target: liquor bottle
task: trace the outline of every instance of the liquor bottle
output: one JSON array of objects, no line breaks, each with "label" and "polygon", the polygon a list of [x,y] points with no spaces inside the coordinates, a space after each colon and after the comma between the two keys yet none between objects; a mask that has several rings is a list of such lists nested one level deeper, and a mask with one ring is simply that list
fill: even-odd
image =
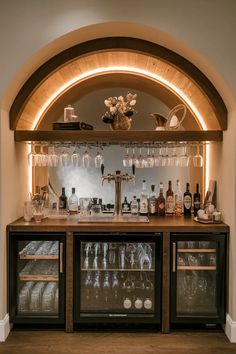
[{"label": "liquor bottle", "polygon": [[146,182],[144,179],[142,182],[142,191],[140,197],[140,215],[147,215],[148,213],[148,198],[146,186]]},{"label": "liquor bottle", "polygon": [[189,188],[190,186],[188,182],[186,185],[186,192],[184,194],[183,205],[184,203],[184,216],[191,216],[192,202],[192,194],[190,192]]},{"label": "liquor bottle", "polygon": [[196,184],[196,192],[194,194],[194,204],[193,202],[194,206],[194,216],[197,216],[197,213],[200,208],[201,198],[201,196],[199,192],[199,184]]},{"label": "liquor bottle", "polygon": [[177,182],[177,187],[175,193],[175,215],[177,216],[181,216],[183,211],[183,197],[180,185],[180,181],[178,179]]},{"label": "liquor bottle", "polygon": [[139,207],[138,202],[136,196],[133,196],[133,198],[130,204],[131,210],[131,214],[133,215],[137,215],[138,213]]},{"label": "liquor bottle", "polygon": [[122,204],[122,211],[125,212],[129,212],[130,210],[130,205],[127,200],[127,199],[126,195],[124,198],[124,202]]},{"label": "liquor bottle", "polygon": [[67,208],[67,196],[65,194],[65,187],[62,187],[62,193],[60,197],[59,198],[59,209],[64,210]]},{"label": "liquor bottle", "polygon": [[175,212],[175,206],[174,197],[174,193],[172,189],[172,182],[170,181],[168,181],[168,190],[166,192],[166,214],[169,215],[173,215]]},{"label": "liquor bottle", "polygon": [[157,211],[157,200],[155,190],[155,185],[151,185],[151,191],[149,199],[149,214],[152,215],[156,215]]},{"label": "liquor bottle", "polygon": [[76,212],[77,214],[78,210],[78,199],[75,193],[75,188],[72,188],[72,193],[70,197],[69,196],[68,205],[69,211],[74,213]]},{"label": "liquor bottle", "polygon": [[160,182],[160,194],[158,198],[157,199],[157,215],[160,216],[165,216],[165,199],[163,193],[163,184],[164,183]]}]

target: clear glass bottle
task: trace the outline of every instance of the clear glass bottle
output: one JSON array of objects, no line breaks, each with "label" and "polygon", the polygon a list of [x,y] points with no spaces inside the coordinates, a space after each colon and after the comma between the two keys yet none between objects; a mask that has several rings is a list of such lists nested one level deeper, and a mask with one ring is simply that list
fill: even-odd
[{"label": "clear glass bottle", "polygon": [[138,202],[136,196],[133,196],[133,198],[130,204],[131,208],[131,214],[134,215],[138,215],[139,207]]},{"label": "clear glass bottle", "polygon": [[183,212],[183,195],[181,189],[180,182],[177,178],[177,185],[175,193],[175,215],[177,216],[181,216]]},{"label": "clear glass bottle", "polygon": [[146,186],[146,182],[144,179],[142,182],[142,191],[140,197],[140,215],[147,215],[148,213],[148,195]]},{"label": "clear glass bottle", "polygon": [[155,185],[151,185],[151,191],[149,199],[149,214],[152,215],[156,215],[157,211],[157,199],[155,191]]},{"label": "clear glass bottle", "polygon": [[62,210],[68,209],[67,208],[67,197],[65,193],[65,187],[62,187],[62,193],[60,197],[59,198],[59,209]]},{"label": "clear glass bottle", "polygon": [[75,193],[75,189],[73,186],[72,191],[72,193],[70,197],[69,196],[68,205],[69,211],[74,213],[76,212],[77,214],[78,210],[78,198],[76,194]]},{"label": "clear glass bottle", "polygon": [[70,122],[72,121],[72,117],[74,114],[74,108],[70,105],[68,105],[68,106],[64,108],[64,122]]},{"label": "clear glass bottle", "polygon": [[160,194],[158,198],[157,199],[157,215],[160,216],[165,216],[165,200],[163,192],[163,189],[164,187],[162,182],[160,182]]},{"label": "clear glass bottle", "polygon": [[168,182],[168,190],[166,192],[166,215],[171,215],[175,214],[175,206],[174,197],[174,193],[172,189],[172,183],[170,179]]}]

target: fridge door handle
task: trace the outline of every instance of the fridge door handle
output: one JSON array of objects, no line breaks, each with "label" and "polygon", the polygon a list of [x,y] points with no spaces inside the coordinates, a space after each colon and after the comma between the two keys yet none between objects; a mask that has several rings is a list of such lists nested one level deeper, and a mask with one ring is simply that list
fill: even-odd
[{"label": "fridge door handle", "polygon": [[63,273],[63,244],[64,243],[60,242],[60,273]]},{"label": "fridge door handle", "polygon": [[173,242],[172,247],[172,258],[173,262],[172,266],[172,270],[175,274],[176,270],[176,242]]}]

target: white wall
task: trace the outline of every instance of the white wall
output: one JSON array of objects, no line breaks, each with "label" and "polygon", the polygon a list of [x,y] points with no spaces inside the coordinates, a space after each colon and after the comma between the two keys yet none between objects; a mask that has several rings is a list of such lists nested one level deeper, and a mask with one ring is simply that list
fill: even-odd
[{"label": "white wall", "polygon": [[[1,1],[0,22],[0,83],[1,135],[0,139],[1,157],[1,188],[0,192],[1,220],[0,257],[3,272],[0,275],[0,318],[3,318],[7,311],[6,300],[5,253],[5,225],[19,215],[19,211],[25,190],[25,178],[22,172],[25,167],[14,163],[18,159],[13,140],[13,136],[8,127],[8,110],[19,88],[31,73],[35,69],[51,56],[72,45],[92,38],[116,35],[124,35],[147,39],[156,42],[176,51],[188,59],[201,69],[215,85],[225,101],[229,110],[229,130],[224,134],[224,138],[221,163],[219,161],[219,171],[222,171],[221,202],[224,209],[225,219],[231,226],[231,252],[230,275],[236,270],[233,252],[236,246],[234,217],[235,213],[235,187],[231,193],[228,186],[235,183],[235,115],[233,111],[236,106],[236,68],[235,64],[236,50],[235,32],[236,28],[235,14],[236,10],[236,2],[232,0],[167,0],[127,1],[89,0],[85,1],[71,0],[23,0],[19,1],[9,0]],[[236,321],[236,278],[231,275],[230,298],[230,305],[229,312],[232,319]]]}]

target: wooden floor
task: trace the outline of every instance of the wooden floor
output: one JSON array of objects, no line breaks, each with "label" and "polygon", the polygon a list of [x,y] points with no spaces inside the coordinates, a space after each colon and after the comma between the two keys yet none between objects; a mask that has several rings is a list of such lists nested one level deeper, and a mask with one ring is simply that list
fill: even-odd
[{"label": "wooden floor", "polygon": [[143,333],[139,332],[135,333],[105,332],[77,332],[70,334],[60,331],[12,331],[9,336],[6,342],[0,344],[0,353],[3,354],[65,354],[124,354],[218,354],[236,354],[236,344],[231,344],[222,331],[201,332],[199,330],[195,332],[180,331],[165,335],[160,333]]}]

